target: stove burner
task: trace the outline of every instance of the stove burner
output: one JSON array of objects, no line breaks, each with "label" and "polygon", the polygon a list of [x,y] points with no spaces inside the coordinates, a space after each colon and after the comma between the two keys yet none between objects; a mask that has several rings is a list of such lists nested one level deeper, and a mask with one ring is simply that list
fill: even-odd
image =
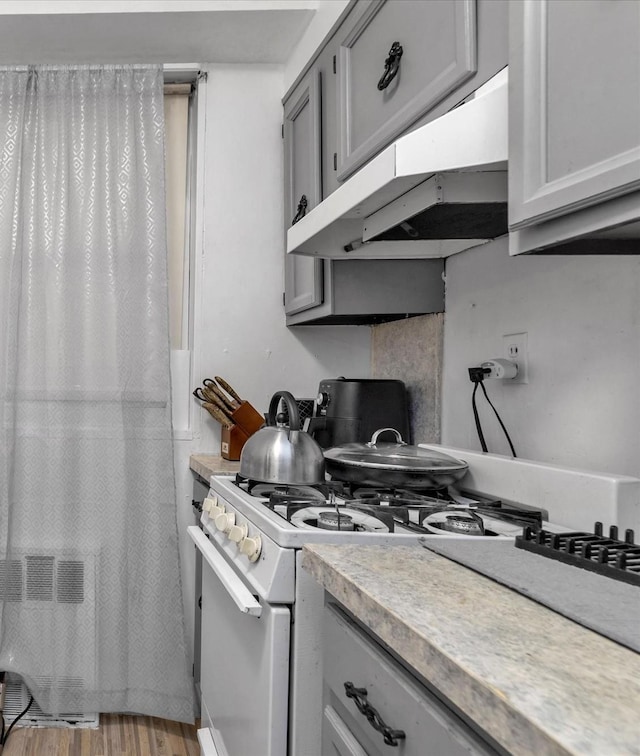
[{"label": "stove burner", "polygon": [[375,490],[369,490],[357,489],[352,494],[353,499],[360,501],[369,505],[375,506],[380,504],[383,498],[382,492]]},{"label": "stove burner", "polygon": [[424,518],[422,525],[432,532],[440,532],[444,531],[448,534],[454,535],[475,536],[485,535],[485,531],[482,519],[470,510],[441,510],[443,511],[433,513]]},{"label": "stove burner", "polygon": [[[368,510],[364,506],[360,508],[348,507],[335,507],[306,506],[290,514],[289,521],[298,527],[307,529],[312,528],[364,532],[372,532],[385,533],[394,531],[393,517],[379,513],[376,509]],[[338,519],[341,527],[332,527],[338,524]],[[342,526],[348,523],[348,527]]]},{"label": "stove burner", "polygon": [[250,495],[256,498],[269,498],[274,495],[281,497],[276,503],[284,503],[287,498],[323,501],[327,498],[327,487],[321,484],[317,486],[292,484],[273,483],[258,481],[246,478],[238,474],[236,474],[235,484]]},{"label": "stove burner", "polygon": [[317,527],[324,529],[330,530],[355,531],[355,524],[352,517],[346,514],[342,514],[338,511],[321,511],[318,516],[317,521]]}]

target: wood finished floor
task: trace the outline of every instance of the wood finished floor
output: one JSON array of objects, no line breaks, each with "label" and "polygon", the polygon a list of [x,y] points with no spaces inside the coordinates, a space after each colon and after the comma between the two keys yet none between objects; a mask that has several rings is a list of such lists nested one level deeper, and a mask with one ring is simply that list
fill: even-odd
[{"label": "wood finished floor", "polygon": [[103,714],[100,718],[99,729],[23,728],[15,728],[10,735],[1,756],[200,756],[195,726],[150,717]]}]

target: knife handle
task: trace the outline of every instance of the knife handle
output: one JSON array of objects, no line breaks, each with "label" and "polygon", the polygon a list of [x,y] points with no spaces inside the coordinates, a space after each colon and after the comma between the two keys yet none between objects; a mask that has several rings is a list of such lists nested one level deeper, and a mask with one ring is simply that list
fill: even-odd
[{"label": "knife handle", "polygon": [[198,387],[192,392],[195,397],[203,402],[205,402],[209,401],[209,400],[203,389],[200,387]]},{"label": "knife handle", "polygon": [[227,397],[214,380],[206,377],[203,382],[206,391],[215,396],[222,402],[227,412],[232,412],[235,408],[234,403]]},{"label": "knife handle", "polygon": [[227,403],[222,401],[219,397],[207,388],[203,388],[203,392],[206,397],[205,401],[212,404],[220,409],[233,422],[231,415],[233,410],[228,407]]},{"label": "knife handle", "polygon": [[219,376],[215,376],[215,380],[223,390],[227,392],[232,398],[234,400],[240,404],[242,400],[238,394],[224,379]]},{"label": "knife handle", "polygon": [[205,402],[202,406],[210,413],[212,417],[218,421],[223,427],[227,428],[231,428],[233,424],[230,418],[217,406],[213,404]]}]

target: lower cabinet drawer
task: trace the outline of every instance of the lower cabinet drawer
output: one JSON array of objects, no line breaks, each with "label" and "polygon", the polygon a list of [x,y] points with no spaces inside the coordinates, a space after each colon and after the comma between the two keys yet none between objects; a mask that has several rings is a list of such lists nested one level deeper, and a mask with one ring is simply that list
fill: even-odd
[{"label": "lower cabinet drawer", "polygon": [[386,651],[372,640],[337,608],[330,604],[325,609],[323,633],[324,674],[323,756],[374,756],[393,753],[405,756],[463,756],[474,754],[486,756],[496,753],[477,734],[421,684],[410,676]]}]

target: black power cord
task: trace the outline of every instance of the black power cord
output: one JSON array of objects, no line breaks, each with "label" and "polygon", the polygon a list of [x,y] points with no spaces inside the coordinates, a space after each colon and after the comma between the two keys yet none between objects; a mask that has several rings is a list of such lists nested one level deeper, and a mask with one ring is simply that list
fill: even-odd
[{"label": "black power cord", "polygon": [[491,372],[490,368],[477,367],[469,368],[469,377],[474,386],[472,394],[472,408],[477,431],[479,439],[483,452],[488,452],[488,448],[483,433],[476,403],[476,395],[478,386],[480,386],[488,403],[492,408],[508,442],[513,458],[517,457],[514,446],[508,432],[495,407],[489,398],[488,394],[484,385],[484,377]]},{"label": "black power cord", "polygon": [[[5,725],[3,711],[0,707],[0,754],[1,754],[12,730],[17,723],[28,711],[33,703],[34,699],[31,695],[27,705],[13,721],[9,726],[5,732]],[[5,678],[5,674],[3,671],[0,675],[0,684],[4,684]]]},{"label": "black power cord", "polygon": [[6,691],[6,687],[5,682],[6,674],[4,671],[0,671],[0,755],[3,749],[5,732],[4,711],[4,706]]}]

